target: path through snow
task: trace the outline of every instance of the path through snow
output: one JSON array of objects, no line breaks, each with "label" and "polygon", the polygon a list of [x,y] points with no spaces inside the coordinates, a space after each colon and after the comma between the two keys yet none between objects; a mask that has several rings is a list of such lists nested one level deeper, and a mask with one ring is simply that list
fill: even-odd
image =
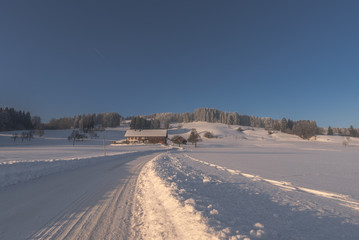
[{"label": "path through snow", "polygon": [[134,191],[138,175],[146,162],[154,157],[159,151],[153,151],[151,155],[148,151],[124,155],[94,164],[52,174],[30,181],[7,187],[0,190],[0,239],[86,239],[130,239],[132,232],[131,216],[132,212]]}]

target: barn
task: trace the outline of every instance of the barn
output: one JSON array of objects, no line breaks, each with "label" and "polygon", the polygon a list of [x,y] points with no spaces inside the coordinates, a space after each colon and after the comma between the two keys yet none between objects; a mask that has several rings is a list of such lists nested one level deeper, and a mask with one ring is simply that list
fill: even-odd
[{"label": "barn", "polygon": [[168,134],[167,130],[159,129],[151,129],[149,130],[127,130],[125,134],[126,139],[128,143],[138,143],[157,144],[155,143],[167,144],[167,140]]}]

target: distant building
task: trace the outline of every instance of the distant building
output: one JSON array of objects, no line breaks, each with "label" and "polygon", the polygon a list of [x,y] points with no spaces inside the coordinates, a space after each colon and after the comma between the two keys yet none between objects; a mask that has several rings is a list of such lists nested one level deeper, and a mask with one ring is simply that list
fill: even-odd
[{"label": "distant building", "polygon": [[167,144],[167,139],[168,135],[167,130],[152,129],[150,130],[127,130],[125,136],[127,140],[128,143],[140,143],[157,144],[155,143]]}]

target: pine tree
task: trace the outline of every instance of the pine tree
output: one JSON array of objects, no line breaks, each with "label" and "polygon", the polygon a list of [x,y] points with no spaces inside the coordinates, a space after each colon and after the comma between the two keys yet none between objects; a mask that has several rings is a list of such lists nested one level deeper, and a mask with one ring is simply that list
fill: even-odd
[{"label": "pine tree", "polygon": [[286,118],[283,117],[281,121],[281,129],[279,129],[283,132],[287,132],[286,131],[288,127],[288,123],[286,119]]},{"label": "pine tree", "polygon": [[330,125],[328,128],[328,131],[327,135],[333,135],[333,130]]},{"label": "pine tree", "polygon": [[289,119],[288,118],[287,126],[288,124],[288,129],[292,130],[294,125],[294,124],[293,120]]},{"label": "pine tree", "polygon": [[351,125],[349,129],[349,135],[352,137],[358,137],[359,134],[358,133],[356,129],[353,129],[355,128]]},{"label": "pine tree", "polygon": [[130,129],[135,129],[136,123],[136,117],[132,117],[131,120],[130,125]]}]

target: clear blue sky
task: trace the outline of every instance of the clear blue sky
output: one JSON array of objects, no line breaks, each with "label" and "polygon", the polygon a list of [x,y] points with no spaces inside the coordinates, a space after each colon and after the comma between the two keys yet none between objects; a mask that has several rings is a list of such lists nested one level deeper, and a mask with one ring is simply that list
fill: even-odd
[{"label": "clear blue sky", "polygon": [[221,110],[265,117],[316,120],[320,126],[359,126],[359,65],[359,1],[250,1],[167,1],[69,1],[5,0],[0,2],[0,107],[10,106],[41,116],[46,123],[51,117],[73,116],[77,114],[116,111],[124,116],[160,112],[188,112],[200,107],[213,107]]}]

